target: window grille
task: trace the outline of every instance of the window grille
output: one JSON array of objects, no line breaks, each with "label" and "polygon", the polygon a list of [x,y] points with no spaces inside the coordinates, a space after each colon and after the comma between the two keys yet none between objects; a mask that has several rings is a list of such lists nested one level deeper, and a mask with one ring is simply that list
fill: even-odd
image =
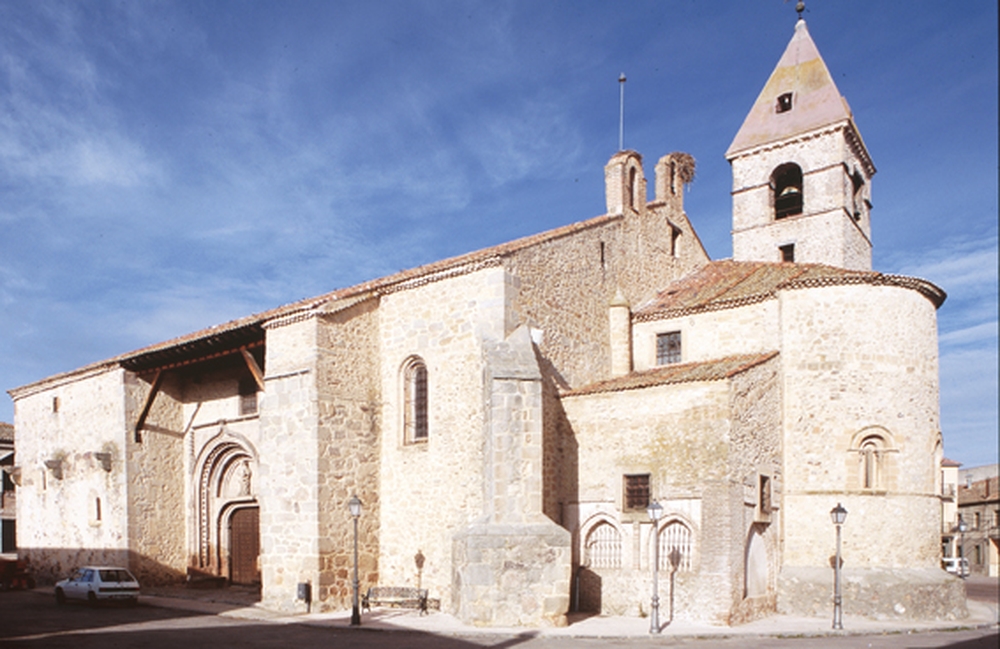
[{"label": "window grille", "polygon": [[662,365],[681,362],[681,332],[674,332],[662,333],[657,335],[657,364]]},{"label": "window grille", "polygon": [[690,571],[692,564],[693,544],[691,530],[684,524],[677,520],[666,525],[659,533],[659,570],[670,571],[674,569],[673,561],[677,561],[676,570],[683,572]]},{"label": "window grille", "polygon": [[640,475],[626,475],[624,478],[624,509],[629,510],[644,510],[650,503],[650,474],[642,474]]},{"label": "window grille", "polygon": [[589,532],[585,545],[585,565],[591,568],[621,568],[621,536],[617,529],[608,523],[599,523]]}]

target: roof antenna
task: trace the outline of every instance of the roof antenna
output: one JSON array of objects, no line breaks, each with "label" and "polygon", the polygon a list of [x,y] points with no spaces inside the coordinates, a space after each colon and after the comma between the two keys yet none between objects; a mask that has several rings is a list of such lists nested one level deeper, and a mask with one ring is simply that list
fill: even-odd
[{"label": "roof antenna", "polygon": [[620,110],[619,133],[619,146],[618,150],[620,151],[624,150],[623,143],[623,130],[624,108],[624,86],[627,79],[623,71],[619,76],[620,96]]},{"label": "roof antenna", "polygon": [[803,20],[802,14],[803,14],[805,8],[805,4],[803,0],[799,0],[796,5],[796,10],[798,14],[798,20]]}]

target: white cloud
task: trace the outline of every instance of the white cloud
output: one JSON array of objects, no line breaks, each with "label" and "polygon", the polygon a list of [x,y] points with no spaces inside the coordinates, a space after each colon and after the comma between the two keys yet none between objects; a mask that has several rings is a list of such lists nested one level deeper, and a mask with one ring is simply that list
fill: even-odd
[{"label": "white cloud", "polygon": [[997,341],[998,335],[998,320],[993,320],[946,333],[939,336],[939,343],[942,345],[960,345],[981,342],[989,340]]}]

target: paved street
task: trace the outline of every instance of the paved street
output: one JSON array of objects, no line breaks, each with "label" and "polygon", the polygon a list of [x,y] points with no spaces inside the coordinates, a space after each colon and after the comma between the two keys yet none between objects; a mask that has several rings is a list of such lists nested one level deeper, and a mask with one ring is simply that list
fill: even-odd
[{"label": "paved street", "polygon": [[[148,647],[152,649],[214,647],[340,647],[412,649],[476,649],[481,648],[567,649],[573,647],[689,647],[696,649],[755,647],[763,649],[802,648],[832,648],[917,649],[940,647],[996,649],[999,640],[996,626],[976,629],[863,635],[778,637],[768,634],[749,634],[737,628],[732,636],[700,637],[666,635],[656,638],[645,636],[599,638],[543,634],[533,631],[502,634],[437,632],[392,628],[392,615],[384,617],[380,629],[373,626],[352,629],[320,617],[271,617],[262,611],[222,605],[217,610],[231,609],[217,616],[206,603],[200,606],[208,612],[161,605],[170,599],[150,597],[148,601],[162,603],[156,606],[90,608],[83,605],[57,606],[46,588],[35,591],[0,592],[0,646],[97,648]],[[996,580],[970,583],[970,594],[996,603]],[[178,605],[192,607],[191,602],[173,601]]]}]

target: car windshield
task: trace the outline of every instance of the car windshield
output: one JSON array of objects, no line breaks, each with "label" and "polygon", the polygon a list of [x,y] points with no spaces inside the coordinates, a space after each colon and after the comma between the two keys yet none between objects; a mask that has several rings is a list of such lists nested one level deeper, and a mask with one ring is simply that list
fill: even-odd
[{"label": "car windshield", "polygon": [[116,582],[135,581],[134,577],[126,570],[122,569],[103,569],[98,572],[100,572],[101,580],[104,582]]}]

